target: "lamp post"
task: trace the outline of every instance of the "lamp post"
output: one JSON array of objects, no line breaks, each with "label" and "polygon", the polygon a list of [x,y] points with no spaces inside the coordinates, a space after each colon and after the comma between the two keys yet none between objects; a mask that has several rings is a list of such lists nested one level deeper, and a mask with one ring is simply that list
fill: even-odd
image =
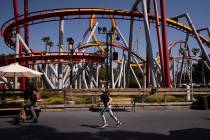
[{"label": "lamp post", "polygon": [[67,38],[69,53],[70,51],[71,55],[69,58],[70,58],[70,65],[69,63],[70,69],[70,85],[69,83],[70,89],[72,89],[73,77],[73,47],[74,41],[72,37],[69,38]]},{"label": "lamp post", "polygon": [[107,28],[105,27],[98,27],[98,34],[102,34],[106,35],[106,53],[107,51],[106,60],[106,80],[107,84],[106,82],[106,88],[110,87],[109,86],[109,69],[108,65],[109,61],[109,43],[108,45],[109,39],[109,33],[107,32]]},{"label": "lamp post", "polygon": [[[98,27],[98,34],[105,34],[106,36],[106,49],[107,53],[106,60],[106,79],[107,83],[106,85],[107,89],[109,87],[113,87],[112,78],[112,67],[113,53],[111,44],[112,42],[112,37],[114,33],[114,30],[116,29],[112,28],[109,30],[108,31],[106,27]],[[119,40],[119,36],[118,35],[116,39]]]}]

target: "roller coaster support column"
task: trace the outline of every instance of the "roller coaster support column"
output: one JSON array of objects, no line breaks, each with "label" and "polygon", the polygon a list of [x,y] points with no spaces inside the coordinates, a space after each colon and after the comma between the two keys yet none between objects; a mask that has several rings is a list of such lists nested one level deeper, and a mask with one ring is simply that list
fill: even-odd
[{"label": "roller coaster support column", "polygon": [[148,59],[149,57],[148,62],[150,66],[150,73],[152,85],[153,87],[157,87],[155,79],[154,70],[154,62],[153,58],[154,58],[153,56],[152,47],[150,35],[150,31],[149,26],[148,16],[146,8],[146,2],[147,1],[143,0],[142,6],[144,17],[143,21],[144,20],[145,33],[146,39],[148,50],[148,56],[149,54]]},{"label": "roller coaster support column", "polygon": [[[129,38],[128,53],[127,66],[126,64],[125,78],[126,80],[124,81],[127,88],[129,87],[129,83],[130,69],[130,65],[131,53],[132,47],[133,33],[133,23],[134,17],[131,17],[130,24]],[[133,8],[130,10],[135,11],[137,10],[137,7],[141,0],[136,0],[132,7]]]},{"label": "roller coaster support column", "polygon": [[151,0],[147,0],[147,12],[150,13],[151,5]]},{"label": "roller coaster support column", "polygon": [[[14,12],[15,22],[17,22],[19,18],[18,19],[19,14],[18,9],[18,1],[17,0],[13,0],[13,4]],[[21,89],[24,89],[25,87],[25,79],[23,78],[21,78],[20,83]],[[18,47],[18,54],[21,55],[22,55],[22,49],[23,51],[22,46],[20,43],[18,46],[17,45],[15,46]],[[17,24],[16,27],[16,34],[20,34],[20,28]],[[17,56],[17,51],[16,54]]]},{"label": "roller coaster support column", "polygon": [[164,69],[165,75],[165,87],[169,88],[171,87],[170,76],[170,69],[169,58],[168,43],[167,25],[166,24],[166,1],[164,0],[160,0],[161,11],[162,31],[162,37],[163,43],[164,59],[164,63],[165,71]]},{"label": "roller coaster support column", "polygon": [[112,42],[112,35],[114,34],[114,30],[110,35],[109,33],[109,45],[110,43],[109,50],[110,51],[109,54],[110,54],[109,57],[109,63],[110,65],[109,70],[109,74],[110,88],[111,88],[115,87],[112,85],[114,84],[113,81],[113,69],[112,62],[113,54],[113,50],[111,49],[113,49],[111,44]]},{"label": "roller coaster support column", "polygon": [[[149,58],[150,60],[149,55],[149,48],[147,45],[146,54],[146,63],[147,61],[146,66],[146,88],[149,88],[151,85],[151,78],[150,69]],[[147,0],[147,13],[150,13],[150,7],[151,1],[149,0]],[[150,27],[150,22],[149,24],[149,29]]]},{"label": "roller coaster support column", "polygon": [[[24,21],[24,32],[25,42],[28,47],[29,45],[29,31],[28,22]],[[28,0],[24,0],[24,18],[25,20],[28,16],[28,11],[29,13],[28,6]]]},{"label": "roller coaster support column", "polygon": [[158,10],[157,0],[154,0],[155,17],[156,21],[156,27],[157,35],[159,50],[160,63],[161,67],[162,81],[163,85],[165,85],[165,79],[164,64],[164,60],[163,51],[163,47],[161,39],[161,35],[160,26],[158,15],[159,17]]},{"label": "roller coaster support column", "polygon": [[202,84],[205,85],[206,83],[205,71],[204,66],[204,61],[201,61],[202,71],[202,80],[203,78]]},{"label": "roller coaster support column", "polygon": [[181,51],[182,58],[181,67],[179,78],[178,81],[179,79],[179,85],[178,83],[179,87],[181,87],[182,77],[184,69],[184,64],[187,53],[186,54],[187,48],[187,43],[189,38],[189,34],[187,34],[186,37],[185,41],[185,45],[184,48],[180,47]]},{"label": "roller coaster support column", "polygon": [[[63,44],[64,40],[63,42],[64,38],[64,21],[63,17],[60,17],[59,24],[59,52],[60,54],[63,50],[63,46],[64,42]],[[59,63],[58,66],[58,89],[62,89],[63,87],[63,73],[62,75],[63,72],[62,67],[62,63]]]},{"label": "roller coaster support column", "polygon": [[[19,56],[19,40],[18,35],[20,34],[16,33],[16,48],[15,52],[16,56],[14,57],[18,58]],[[17,89],[17,84],[18,80],[16,76],[14,80],[14,89]]]},{"label": "roller coaster support column", "polygon": [[173,88],[176,88],[176,77],[175,66],[176,62],[174,57],[173,59],[173,72],[172,70],[173,74]]},{"label": "roller coaster support column", "polygon": [[[18,1],[17,0],[13,0],[13,4],[14,12],[15,22],[17,22],[19,18],[17,17],[19,16],[18,11]],[[17,24],[16,27],[16,34],[20,34],[20,28]],[[22,47],[19,43],[19,54],[22,54]]]},{"label": "roller coaster support column", "polygon": [[[124,83],[127,88],[129,87],[129,83],[130,69],[130,64],[131,54],[132,48],[133,32],[133,23],[134,17],[131,17],[130,24],[129,38],[128,53],[127,63],[126,65],[125,78]],[[138,10],[137,9],[137,7],[141,0],[136,0],[134,4],[133,5],[131,10],[134,11]]]},{"label": "roller coaster support column", "polygon": [[109,82],[110,79],[109,76],[110,76],[109,73],[109,66],[108,68],[109,64],[109,44],[108,46],[109,42],[109,35],[110,34],[106,33],[106,49],[107,53],[106,64],[106,79],[107,83],[106,84],[106,88],[109,88],[110,83],[109,85],[110,80]]},{"label": "roller coaster support column", "polygon": [[[26,45],[29,47],[29,32],[28,21],[27,23],[26,19],[28,16],[29,11],[28,8],[28,0],[24,0],[24,20],[25,18],[24,25],[24,36]],[[28,78],[25,78],[25,86],[27,86],[28,80]],[[25,65],[28,67],[29,66],[29,62],[27,61],[25,61]]]},{"label": "roller coaster support column", "polygon": [[126,72],[125,77],[126,75],[126,81],[125,81],[127,89],[129,87],[129,83],[130,69],[130,64],[131,54],[132,46],[133,32],[133,24],[134,20],[133,22],[133,17],[131,17],[130,25],[129,38],[128,52],[128,56],[126,68]]}]

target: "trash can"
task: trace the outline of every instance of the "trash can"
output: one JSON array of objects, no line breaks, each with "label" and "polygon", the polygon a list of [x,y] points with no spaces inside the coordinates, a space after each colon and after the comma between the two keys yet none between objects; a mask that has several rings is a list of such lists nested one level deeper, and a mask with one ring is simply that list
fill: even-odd
[{"label": "trash can", "polygon": [[191,109],[195,109],[206,110],[210,108],[210,97],[206,96],[200,96],[195,99],[197,99],[196,102],[193,102]]},{"label": "trash can", "polygon": [[206,96],[202,96],[202,107],[204,110],[208,110],[208,97]]},{"label": "trash can", "polygon": [[198,109],[205,110],[207,110],[209,107],[208,102],[209,104],[208,97],[209,96],[199,96],[201,97],[197,97],[197,101]]}]

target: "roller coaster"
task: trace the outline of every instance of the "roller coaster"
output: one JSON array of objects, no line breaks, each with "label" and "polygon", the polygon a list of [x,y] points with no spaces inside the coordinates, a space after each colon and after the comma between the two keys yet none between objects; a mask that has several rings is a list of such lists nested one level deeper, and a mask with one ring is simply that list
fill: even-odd
[{"label": "roller coaster", "polygon": [[[14,13],[14,17],[3,24],[1,28],[1,34],[7,46],[15,51],[14,55],[0,56],[0,65],[5,65],[16,62],[26,66],[31,67],[43,73],[42,79],[46,88],[54,89],[77,88],[100,88],[103,80],[109,88],[130,88],[129,79],[131,78],[135,79],[136,84],[139,88],[156,87],[181,87],[183,76],[185,73],[192,85],[192,63],[200,61],[210,70],[210,62],[209,55],[206,49],[210,47],[210,40],[202,35],[202,31],[206,31],[210,34],[209,28],[200,29],[196,29],[187,13],[170,18],[166,18],[165,0],[160,1],[161,16],[158,15],[157,0],[153,0],[155,14],[150,13],[146,0],[136,0],[131,9],[132,10],[126,10],[99,8],[66,8],[37,11],[29,13],[28,4],[28,0],[24,0],[24,15],[18,15],[18,9],[17,0],[13,0]],[[59,22],[59,48],[58,52],[44,51],[36,51],[31,49],[29,45],[29,26],[49,22]],[[89,19],[90,23],[77,46],[73,47],[74,42],[69,42],[68,46],[69,50],[64,50],[64,20],[74,20],[76,19]],[[145,39],[147,48],[145,54],[147,54],[146,58],[136,50],[132,42],[134,29],[133,30],[134,22],[143,22],[145,33]],[[168,45],[167,32],[168,27],[178,30],[186,35],[185,39]],[[154,51],[152,47],[150,32],[150,22],[156,25],[158,47],[159,47],[158,55],[154,57]],[[125,38],[117,24],[118,19],[123,20],[130,21],[129,42],[127,43]],[[97,19],[105,19],[111,21],[111,29],[101,28]],[[190,49],[188,42],[189,37],[194,38],[199,47]],[[106,40],[101,42],[98,38],[103,34],[106,36]],[[24,40],[20,34],[20,28],[24,28]],[[183,18],[188,24],[186,25],[178,20]],[[8,83],[7,77],[0,77],[3,81]],[[142,6],[142,11],[138,10],[138,6]],[[105,76],[101,75],[103,70],[105,70]],[[172,51],[178,51],[178,57],[176,53]],[[97,28],[101,34],[96,32]],[[22,82],[25,80],[19,80]],[[161,35],[162,28],[162,37]]]}]

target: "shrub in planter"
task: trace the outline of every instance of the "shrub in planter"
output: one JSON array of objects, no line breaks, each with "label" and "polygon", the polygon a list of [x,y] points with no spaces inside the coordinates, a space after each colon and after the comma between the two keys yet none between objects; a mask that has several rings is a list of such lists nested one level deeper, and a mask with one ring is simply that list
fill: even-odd
[{"label": "shrub in planter", "polygon": [[86,101],[85,97],[79,96],[66,96],[65,98],[66,102],[73,101],[74,101],[75,104],[85,104],[86,102]]},{"label": "shrub in planter", "polygon": [[166,95],[164,100],[164,94],[154,94],[149,96],[148,95],[145,99],[145,102],[164,102],[166,98],[167,103],[168,102],[173,102],[178,101],[176,97],[171,95]]},{"label": "shrub in planter", "polygon": [[64,103],[64,99],[60,97],[52,97],[45,99],[45,102],[48,104],[63,104]]},{"label": "shrub in planter", "polygon": [[176,97],[171,95],[167,95],[166,98],[167,102],[177,102],[178,101]]}]

